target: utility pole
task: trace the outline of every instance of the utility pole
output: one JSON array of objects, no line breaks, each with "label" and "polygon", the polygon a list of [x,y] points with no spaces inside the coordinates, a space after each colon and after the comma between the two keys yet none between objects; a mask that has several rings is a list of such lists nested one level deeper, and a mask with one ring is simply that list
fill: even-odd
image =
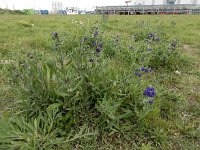
[{"label": "utility pole", "polygon": [[131,1],[132,0],[128,0],[124,2],[127,4],[128,7],[128,5]]},{"label": "utility pole", "polygon": [[127,8],[128,14],[129,16],[128,4],[132,1],[130,0],[124,2],[127,4]]}]

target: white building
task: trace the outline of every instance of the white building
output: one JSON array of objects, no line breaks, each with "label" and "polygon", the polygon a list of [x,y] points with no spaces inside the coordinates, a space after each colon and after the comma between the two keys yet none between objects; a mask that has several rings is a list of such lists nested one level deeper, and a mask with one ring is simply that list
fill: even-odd
[{"label": "white building", "polygon": [[[128,4],[131,5],[144,5],[142,4],[149,5],[154,5],[152,4],[157,5],[167,4],[167,0],[129,0],[132,1]],[[200,0],[176,0],[175,4],[200,4]],[[128,0],[124,0],[126,1]]]}]

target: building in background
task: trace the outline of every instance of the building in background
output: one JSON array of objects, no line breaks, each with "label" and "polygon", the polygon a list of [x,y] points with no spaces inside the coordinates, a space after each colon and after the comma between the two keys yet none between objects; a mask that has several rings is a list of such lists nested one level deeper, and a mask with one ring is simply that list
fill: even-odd
[{"label": "building in background", "polygon": [[99,14],[110,14],[129,15],[145,15],[149,14],[153,15],[160,14],[200,14],[200,5],[197,5],[197,0],[192,0],[190,4],[181,4],[181,2],[182,1],[178,0],[176,4],[176,0],[162,0],[163,4],[157,5],[159,4],[155,4],[156,1],[154,0],[150,1],[152,2],[152,5],[143,5],[145,4],[143,0],[138,0],[136,1],[134,0],[130,3],[135,5],[111,6],[97,7],[96,9],[96,13]]},{"label": "building in background", "polygon": [[63,6],[62,2],[58,2],[54,1],[52,3],[52,14],[58,14],[62,9],[63,11]]},{"label": "building in background", "polygon": [[163,5],[166,5],[167,4],[167,0],[163,0]]},{"label": "building in background", "polygon": [[80,12],[79,8],[75,7],[67,7],[66,10],[68,15],[74,15],[79,14],[79,10]]},{"label": "building in background", "polygon": [[156,0],[125,0],[125,3],[127,4],[126,2],[128,2],[128,5],[141,5],[145,4],[150,5],[160,5],[164,4],[162,5],[173,4],[195,4],[195,5],[199,3],[200,1],[200,0],[158,0],[160,1]]},{"label": "building in background", "polygon": [[177,4],[181,4],[181,0],[177,0]]},{"label": "building in background", "polygon": [[130,5],[145,5],[145,0],[131,0]]},{"label": "building in background", "polygon": [[167,0],[167,4],[175,4],[176,0]]}]

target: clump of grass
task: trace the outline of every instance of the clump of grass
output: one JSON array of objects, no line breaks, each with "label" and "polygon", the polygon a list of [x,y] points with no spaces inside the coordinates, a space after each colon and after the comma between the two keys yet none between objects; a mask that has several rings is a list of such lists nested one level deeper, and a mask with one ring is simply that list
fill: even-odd
[{"label": "clump of grass", "polygon": [[23,27],[29,28],[34,27],[34,24],[33,24],[29,22],[22,21],[18,23]]}]

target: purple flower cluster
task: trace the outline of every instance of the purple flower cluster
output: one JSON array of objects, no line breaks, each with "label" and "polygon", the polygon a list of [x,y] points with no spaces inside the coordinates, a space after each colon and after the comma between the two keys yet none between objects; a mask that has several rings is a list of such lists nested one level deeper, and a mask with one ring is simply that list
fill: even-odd
[{"label": "purple flower cluster", "polygon": [[98,36],[99,35],[98,28],[96,28],[93,34],[94,39],[93,39],[92,43],[92,47],[95,47],[95,53],[98,54],[100,53],[103,47],[103,44],[99,42],[101,42],[101,41]]},{"label": "purple flower cluster", "polygon": [[101,43],[97,45],[99,46],[97,47],[102,48],[103,46],[103,44]]},{"label": "purple flower cluster", "polygon": [[95,38],[98,36],[99,32],[97,31],[95,31],[93,35]]},{"label": "purple flower cluster", "polygon": [[[153,33],[149,33],[147,37],[147,39],[149,39],[151,41],[155,42],[159,42],[161,40],[157,35]],[[147,41],[148,43],[148,40]]]},{"label": "purple flower cluster", "polygon": [[[83,49],[85,50],[86,49],[92,49],[94,50],[93,53],[95,56],[96,54],[97,58],[102,50],[103,46],[101,38],[101,36],[99,36],[100,32],[98,31],[98,27],[94,27],[92,28],[92,32],[91,36],[87,37],[86,36],[82,38],[80,45],[81,44]],[[93,63],[95,59],[96,58],[90,58],[89,57],[88,62]]]},{"label": "purple flower cluster", "polygon": [[92,45],[94,48],[97,44],[95,41],[92,41]]},{"label": "purple flower cluster", "polygon": [[142,73],[141,75],[140,73],[136,71],[137,72],[134,72],[135,75],[139,77],[142,77]]},{"label": "purple flower cluster", "polygon": [[155,34],[153,33],[148,33],[150,34],[146,37],[149,39],[155,37]]},{"label": "purple flower cluster", "polygon": [[155,97],[156,93],[153,87],[147,87],[143,94],[148,97]]},{"label": "purple flower cluster", "polygon": [[147,73],[150,72],[154,71],[153,70],[152,68],[148,69],[148,68],[141,67],[140,70],[141,71],[143,71]]},{"label": "purple flower cluster", "polygon": [[95,42],[94,44],[93,42],[93,47],[96,47],[96,51],[95,49],[96,54],[99,54],[101,52],[103,45],[104,44],[97,44],[97,42]]},{"label": "purple flower cluster", "polygon": [[82,44],[82,42],[86,42],[88,39],[89,38],[85,37],[80,41],[80,44]]},{"label": "purple flower cluster", "polygon": [[97,46],[96,51],[97,54],[101,52],[100,47],[99,49]]},{"label": "purple flower cluster", "polygon": [[139,77],[142,77],[142,73],[141,75],[140,71],[147,73],[150,72],[150,73],[154,70],[152,68],[148,69],[148,68],[141,67],[139,71],[135,71],[134,74]]}]

